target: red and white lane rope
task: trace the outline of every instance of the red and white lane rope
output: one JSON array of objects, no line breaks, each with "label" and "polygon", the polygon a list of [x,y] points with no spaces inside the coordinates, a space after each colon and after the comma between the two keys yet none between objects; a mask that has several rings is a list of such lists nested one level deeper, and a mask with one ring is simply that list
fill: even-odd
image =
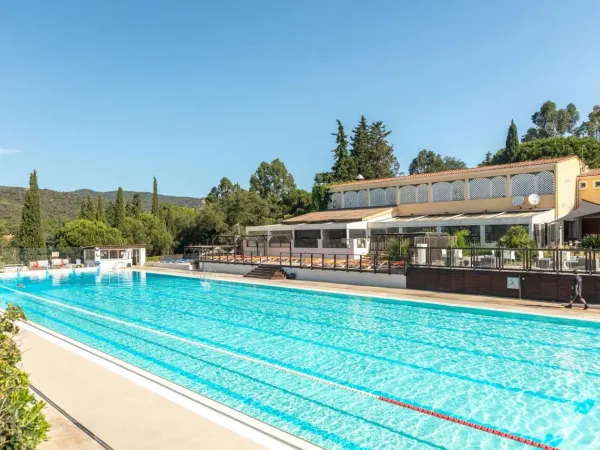
[{"label": "red and white lane rope", "polygon": [[196,341],[118,319],[38,296],[4,286],[0,286],[2,288],[32,298],[115,323],[171,339],[243,360],[258,364],[307,379],[351,392],[380,401],[424,414],[498,436],[544,450],[560,450],[554,447],[512,434],[481,425],[465,420],[460,419],[428,409],[361,390],[276,364]]}]

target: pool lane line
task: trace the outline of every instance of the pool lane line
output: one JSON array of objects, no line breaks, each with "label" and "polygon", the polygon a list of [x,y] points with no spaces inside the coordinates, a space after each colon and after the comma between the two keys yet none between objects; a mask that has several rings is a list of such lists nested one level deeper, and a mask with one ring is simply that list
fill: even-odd
[{"label": "pool lane line", "polygon": [[[443,350],[449,350],[454,352],[490,358],[554,370],[565,371],[579,375],[584,375],[597,378],[600,377],[600,373],[585,371],[576,371],[562,366],[510,357],[483,351],[425,341],[369,330],[362,330],[351,327],[332,324],[316,320],[316,321],[307,320],[300,317],[290,316],[267,311],[256,310],[249,308],[210,301],[202,298],[198,301],[206,305],[211,305],[234,310],[253,312],[268,317],[274,317],[279,319],[299,322],[311,325],[319,325],[330,328],[345,331],[349,331],[364,335],[375,336],[404,342],[408,342]],[[176,310],[177,313],[199,318],[205,319],[208,317],[190,311],[182,310]],[[157,304],[146,303],[149,307],[172,311],[171,309]],[[191,305],[191,299],[184,298]],[[239,322],[228,321],[236,324]]]},{"label": "pool lane line", "polygon": [[[223,371],[229,372],[252,381],[282,392],[286,394],[334,411],[334,412],[360,420],[370,425],[387,430],[404,438],[412,440],[436,449],[444,450],[446,447],[441,446],[404,432],[400,430],[396,430],[388,426],[335,407],[314,399],[309,398],[281,387],[256,378],[244,373],[198,357],[159,343],[125,331],[117,329],[93,320],[77,316],[73,313],[63,312],[76,318],[93,324],[109,330],[116,333],[131,337],[135,339],[151,345],[156,346],[185,357]],[[105,342],[130,353],[134,353],[135,356],[139,356],[140,352],[128,348],[122,344],[109,338],[97,335],[78,326],[61,320],[49,314],[37,311],[36,313],[44,317],[88,336]],[[155,358],[148,355],[142,359],[149,359],[156,364],[160,366],[161,362]],[[175,366],[168,366],[173,367],[172,371],[181,374],[187,373],[181,369],[175,370]],[[60,312],[58,308],[47,306],[47,308],[52,308]],[[340,436],[339,440],[347,440]],[[230,389],[222,385],[221,385],[225,389]],[[326,432],[320,435],[324,437]],[[191,378],[186,375],[187,380]],[[194,377],[199,377],[196,373]]]},{"label": "pool lane line", "polygon": [[84,425],[68,413],[48,397],[42,392],[30,383],[28,384],[29,388],[39,396],[45,402],[50,405],[55,409],[78,428],[82,431],[106,450],[116,450],[108,444],[95,434],[89,429]]},{"label": "pool lane line", "polygon": [[318,377],[296,370],[288,368],[272,363],[199,342],[160,331],[106,316],[51,300],[4,286],[0,286],[9,291],[63,307],[109,321],[172,339],[236,358],[255,363],[277,370],[289,373],[340,389],[351,391],[362,396],[371,398],[445,420],[531,446],[545,450],[558,450],[560,449],[536,441],[485,426],[466,420],[458,419],[446,414],[439,413],[430,409],[419,407],[411,404],[357,389],[352,387]]},{"label": "pool lane line", "polygon": [[[227,320],[214,318],[207,316],[203,316],[204,320],[223,324],[234,327],[247,329],[256,332],[304,343],[345,353],[356,356],[366,357],[391,364],[407,367],[414,370],[421,371],[464,381],[514,393],[522,393],[526,395],[558,403],[571,404],[575,406],[575,411],[586,415],[594,405],[594,401],[589,399],[582,401],[567,399],[532,390],[504,385],[504,384],[488,380],[475,378],[420,365],[362,351],[316,341],[279,332],[269,331],[259,328],[241,324],[237,324]],[[142,318],[133,318],[113,311],[109,311],[96,306],[94,309],[103,313],[142,323],[149,326],[159,327],[171,333],[188,335],[188,333],[181,333],[159,324],[149,323]],[[85,305],[71,299],[72,304],[83,306]],[[62,303],[56,302],[57,304],[62,305]]]}]

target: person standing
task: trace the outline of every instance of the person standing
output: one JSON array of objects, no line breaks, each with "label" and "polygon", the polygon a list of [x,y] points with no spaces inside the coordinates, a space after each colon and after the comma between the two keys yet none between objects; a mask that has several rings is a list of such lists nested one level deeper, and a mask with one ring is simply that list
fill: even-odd
[{"label": "person standing", "polygon": [[572,308],[574,301],[579,300],[584,304],[584,310],[587,310],[589,307],[582,295],[583,287],[583,281],[580,275],[574,270],[574,275],[572,289],[573,292],[571,296],[569,304],[564,306],[567,308]]}]

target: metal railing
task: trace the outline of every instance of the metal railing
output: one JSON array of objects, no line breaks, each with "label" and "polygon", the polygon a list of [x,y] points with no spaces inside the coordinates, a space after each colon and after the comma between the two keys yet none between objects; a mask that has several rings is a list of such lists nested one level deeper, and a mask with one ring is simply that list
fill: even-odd
[{"label": "metal railing", "polygon": [[493,270],[538,271],[562,273],[560,272],[600,273],[600,250],[582,249],[537,249],[509,248],[486,248],[476,247],[454,248],[426,247],[410,247],[408,257],[408,265],[413,266],[455,268]]},{"label": "metal railing", "polygon": [[349,240],[348,240],[344,238],[340,238],[338,239],[327,239],[323,240],[322,245],[323,248],[349,248],[349,244],[350,244]]},{"label": "metal railing", "polygon": [[319,239],[306,238],[304,239],[296,239],[293,241],[294,247],[299,248],[318,248]]},{"label": "metal railing", "polygon": [[200,256],[198,263],[238,264],[254,266],[259,265],[274,265],[272,266],[318,270],[326,270],[367,273],[405,274],[406,265],[404,258],[396,259],[385,256],[376,256],[348,254],[283,252],[276,256],[267,256],[253,252],[238,252],[226,253],[212,252]]}]

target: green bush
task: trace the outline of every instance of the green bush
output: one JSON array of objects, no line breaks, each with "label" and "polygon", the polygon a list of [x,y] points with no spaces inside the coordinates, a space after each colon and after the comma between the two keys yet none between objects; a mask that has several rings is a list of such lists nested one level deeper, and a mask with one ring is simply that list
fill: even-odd
[{"label": "green bush", "polygon": [[398,261],[402,259],[408,255],[409,247],[409,240],[403,239],[394,238],[389,240],[387,246],[387,251],[389,260]]},{"label": "green bush", "polygon": [[500,247],[509,248],[536,248],[536,242],[530,238],[529,234],[526,228],[522,226],[514,226],[509,228],[506,234],[500,238],[499,243]]},{"label": "green bush", "polygon": [[464,229],[460,230],[458,230],[453,234],[456,238],[455,243],[454,241],[453,247],[462,248],[468,247],[467,240],[467,238],[471,236],[470,230]]},{"label": "green bush", "polygon": [[591,234],[584,236],[579,244],[579,247],[587,249],[600,249],[600,235],[598,234]]},{"label": "green bush", "polygon": [[50,427],[43,413],[45,403],[36,399],[29,389],[29,382],[28,375],[17,367],[22,355],[13,339],[19,331],[14,321],[26,319],[21,308],[9,304],[5,312],[0,312],[0,450],[33,450],[43,441],[47,440],[47,433]]}]

